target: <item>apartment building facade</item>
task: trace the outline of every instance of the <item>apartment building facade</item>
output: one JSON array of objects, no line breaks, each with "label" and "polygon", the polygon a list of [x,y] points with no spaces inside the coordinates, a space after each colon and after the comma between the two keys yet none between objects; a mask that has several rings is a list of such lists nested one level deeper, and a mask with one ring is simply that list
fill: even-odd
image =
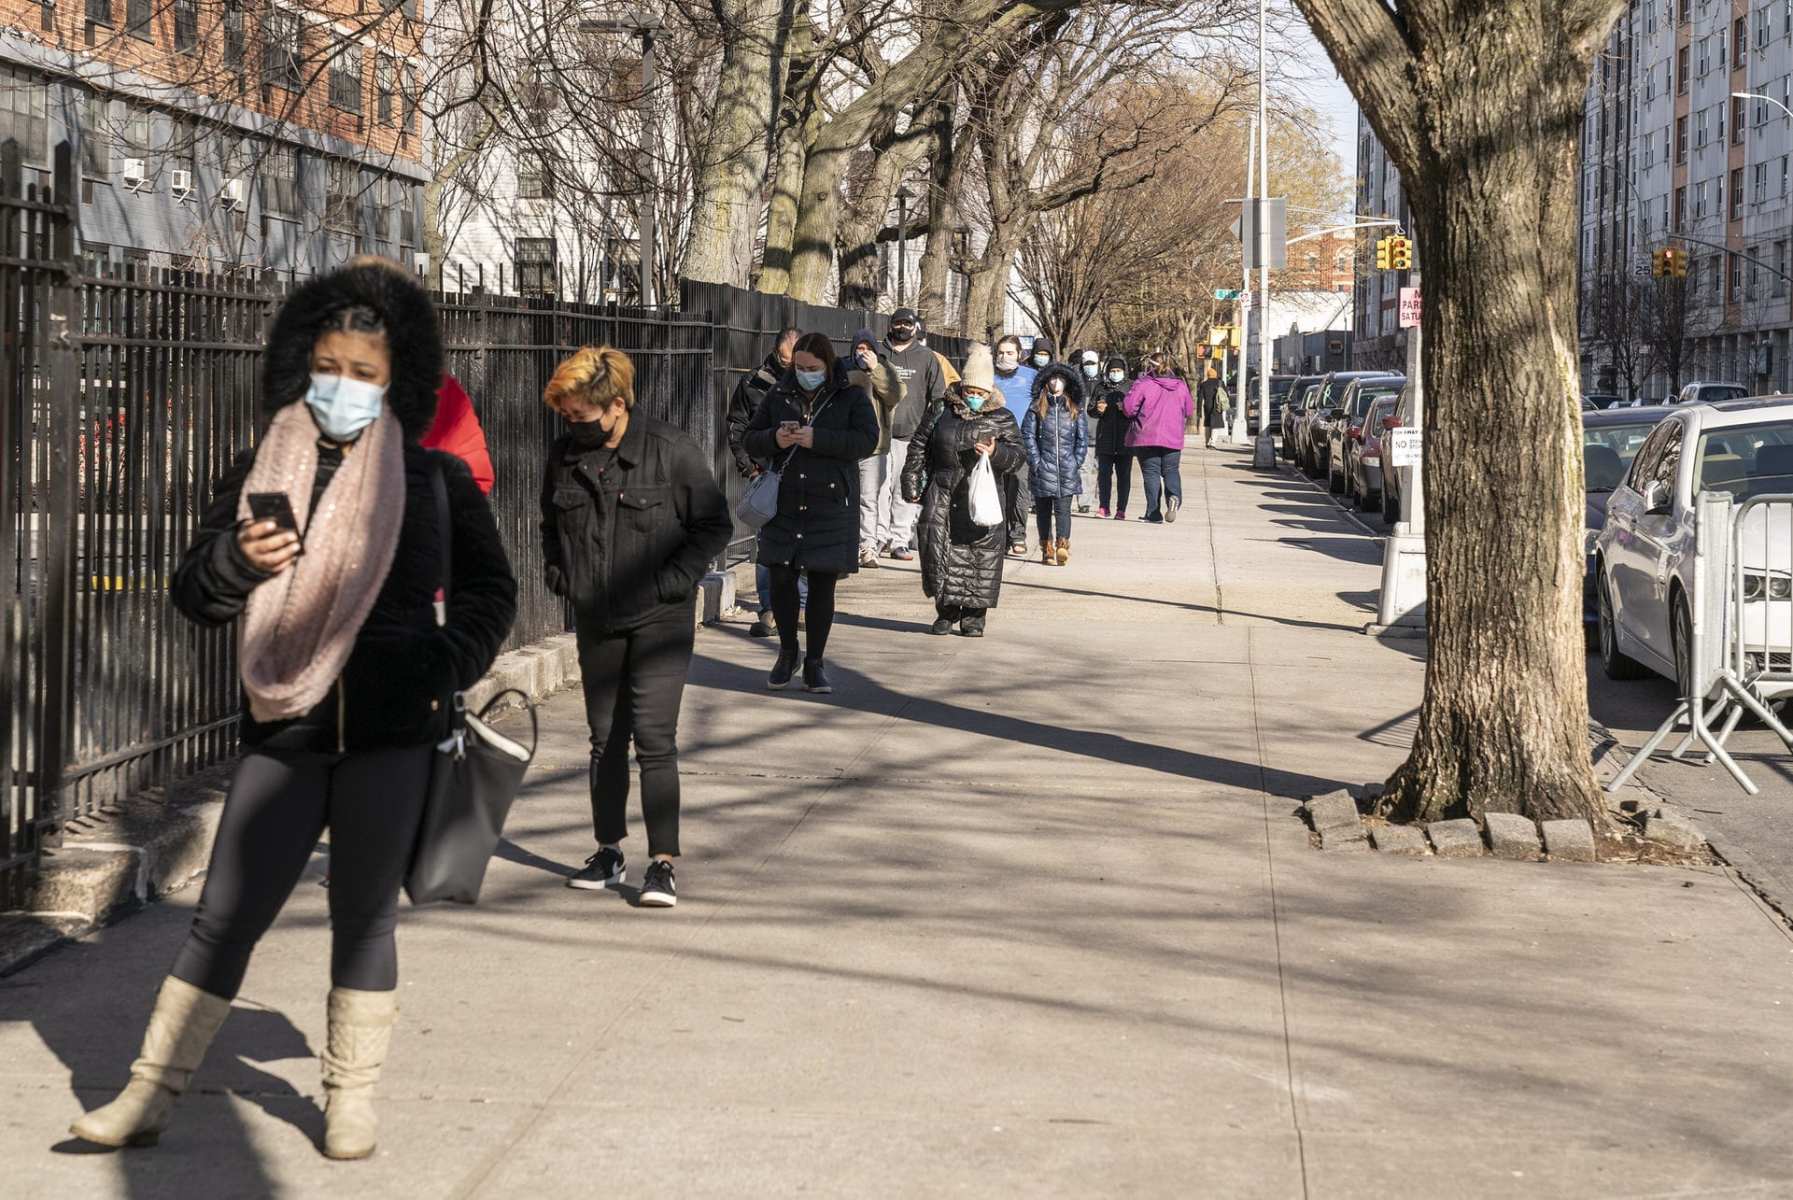
[{"label": "apartment building facade", "polygon": [[[1669,347],[1680,344],[1679,382],[1702,377],[1742,383],[1753,391],[1787,390],[1793,306],[1788,277],[1793,271],[1793,201],[1789,178],[1793,144],[1793,7],[1781,0],[1634,0],[1612,30],[1590,80],[1583,136],[1580,263],[1583,387],[1625,391],[1625,370],[1613,343],[1630,336],[1643,346],[1640,395],[1665,397],[1676,383]],[[1689,268],[1684,284],[1662,284],[1651,277],[1652,254],[1666,247],[1686,251]],[[1613,312],[1609,297],[1622,294],[1624,280],[1643,291],[1642,316]]]},{"label": "apartment building facade", "polygon": [[1401,287],[1421,287],[1420,268],[1403,271],[1379,270],[1376,265],[1375,242],[1400,230],[1411,234],[1411,215],[1398,170],[1360,109],[1358,117],[1358,136],[1355,210],[1358,222],[1395,220],[1399,226],[1378,226],[1357,231],[1355,245],[1354,296],[1350,356],[1352,369],[1405,369],[1407,358],[1407,332],[1399,328],[1399,297]]},{"label": "apartment building facade", "polygon": [[426,0],[389,0],[371,7],[353,0],[311,0],[301,6],[270,0],[0,0],[0,137],[18,140],[24,165],[48,183],[55,145],[66,140],[76,152],[82,254],[90,269],[143,266],[304,276],[332,268],[357,253],[379,253],[411,263],[419,248],[419,192],[429,176],[422,163],[417,63]]}]

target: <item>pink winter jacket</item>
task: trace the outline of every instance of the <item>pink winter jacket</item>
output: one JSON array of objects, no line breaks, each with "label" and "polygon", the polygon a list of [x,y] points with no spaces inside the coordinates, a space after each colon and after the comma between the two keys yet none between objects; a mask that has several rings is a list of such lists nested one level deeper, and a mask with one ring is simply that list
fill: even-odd
[{"label": "pink winter jacket", "polygon": [[1186,426],[1193,412],[1193,399],[1187,384],[1179,377],[1142,375],[1134,382],[1122,403],[1122,411],[1130,420],[1124,443],[1129,448],[1160,448],[1178,450],[1183,449]]}]

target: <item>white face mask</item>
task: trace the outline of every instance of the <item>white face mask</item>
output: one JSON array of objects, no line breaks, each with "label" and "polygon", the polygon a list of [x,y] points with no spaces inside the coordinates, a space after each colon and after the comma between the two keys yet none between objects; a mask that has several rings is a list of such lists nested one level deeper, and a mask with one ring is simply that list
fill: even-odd
[{"label": "white face mask", "polygon": [[1083,374],[1088,378],[1094,379],[1098,373],[1098,367],[1092,363],[1087,363],[1082,366]]},{"label": "white face mask", "polygon": [[1033,363],[1038,367],[1044,367],[1050,363],[1050,357],[1044,353],[1038,353],[1032,356]]},{"label": "white face mask", "polygon": [[332,441],[349,442],[355,440],[364,429],[380,417],[387,387],[343,376],[313,373],[305,400],[320,431]]},{"label": "white face mask", "polygon": [[1124,377],[1123,372],[1117,371],[1110,371],[1107,376],[1108,381],[1112,383],[1118,383],[1123,381]]}]

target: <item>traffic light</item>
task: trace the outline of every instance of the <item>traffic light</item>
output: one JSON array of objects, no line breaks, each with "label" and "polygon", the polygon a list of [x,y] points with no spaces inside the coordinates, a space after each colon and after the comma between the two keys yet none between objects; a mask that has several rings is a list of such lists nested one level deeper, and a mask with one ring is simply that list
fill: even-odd
[{"label": "traffic light", "polygon": [[1377,269],[1386,270],[1390,268],[1391,260],[1390,239],[1384,238],[1378,240],[1375,245],[1376,256],[1375,260]]},{"label": "traffic light", "polygon": [[1397,236],[1390,239],[1389,256],[1391,269],[1404,271],[1412,269],[1412,244],[1410,239],[1404,236]]},{"label": "traffic light", "polygon": [[1665,249],[1656,249],[1652,255],[1652,276],[1660,279],[1669,273],[1669,256],[1673,253]]},{"label": "traffic light", "polygon": [[1209,357],[1209,346],[1205,344],[1198,344],[1196,348],[1197,359],[1205,359]]},{"label": "traffic light", "polygon": [[1669,277],[1678,278],[1685,278],[1688,272],[1687,255],[1686,251],[1673,248],[1668,248],[1660,251],[1663,262],[1663,274]]}]

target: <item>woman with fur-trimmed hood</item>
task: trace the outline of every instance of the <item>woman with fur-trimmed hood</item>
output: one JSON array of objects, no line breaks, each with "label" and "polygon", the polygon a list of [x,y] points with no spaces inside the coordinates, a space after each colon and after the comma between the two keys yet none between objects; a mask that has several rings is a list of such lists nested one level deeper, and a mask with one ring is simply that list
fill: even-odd
[{"label": "woman with fur-trimmed hood", "polygon": [[233,776],[192,927],[158,995],[129,1084],[115,1100],[77,1120],[71,1131],[84,1140],[106,1146],[153,1145],[232,1005],[255,945],[276,918],[326,828],[331,832],[331,981],[322,1064],[326,1103],[323,1153],[337,1159],[364,1158],[375,1150],[374,1092],[395,1018],[397,897],[416,841],[435,746],[448,732],[454,694],[475,684],[490,666],[514,619],[517,589],[492,512],[464,462],[418,445],[433,419],[443,363],[435,308],[415,281],[382,266],[345,268],[300,286],[279,310],[262,363],[260,437],[223,475],[171,585],[175,607],[200,627],[237,626],[244,754]]},{"label": "woman with fur-trimmed hood", "polygon": [[944,401],[931,406],[910,444],[902,479],[905,498],[922,506],[919,541],[924,592],[936,602],[937,618],[929,632],[946,636],[957,626],[964,637],[984,636],[987,610],[998,605],[1007,537],[1006,525],[981,526],[969,519],[969,477],[980,456],[988,456],[1000,490],[1026,461],[1015,416],[1004,405],[1002,393],[997,390],[990,348],[980,344],[971,347],[961,380],[947,390]]}]

